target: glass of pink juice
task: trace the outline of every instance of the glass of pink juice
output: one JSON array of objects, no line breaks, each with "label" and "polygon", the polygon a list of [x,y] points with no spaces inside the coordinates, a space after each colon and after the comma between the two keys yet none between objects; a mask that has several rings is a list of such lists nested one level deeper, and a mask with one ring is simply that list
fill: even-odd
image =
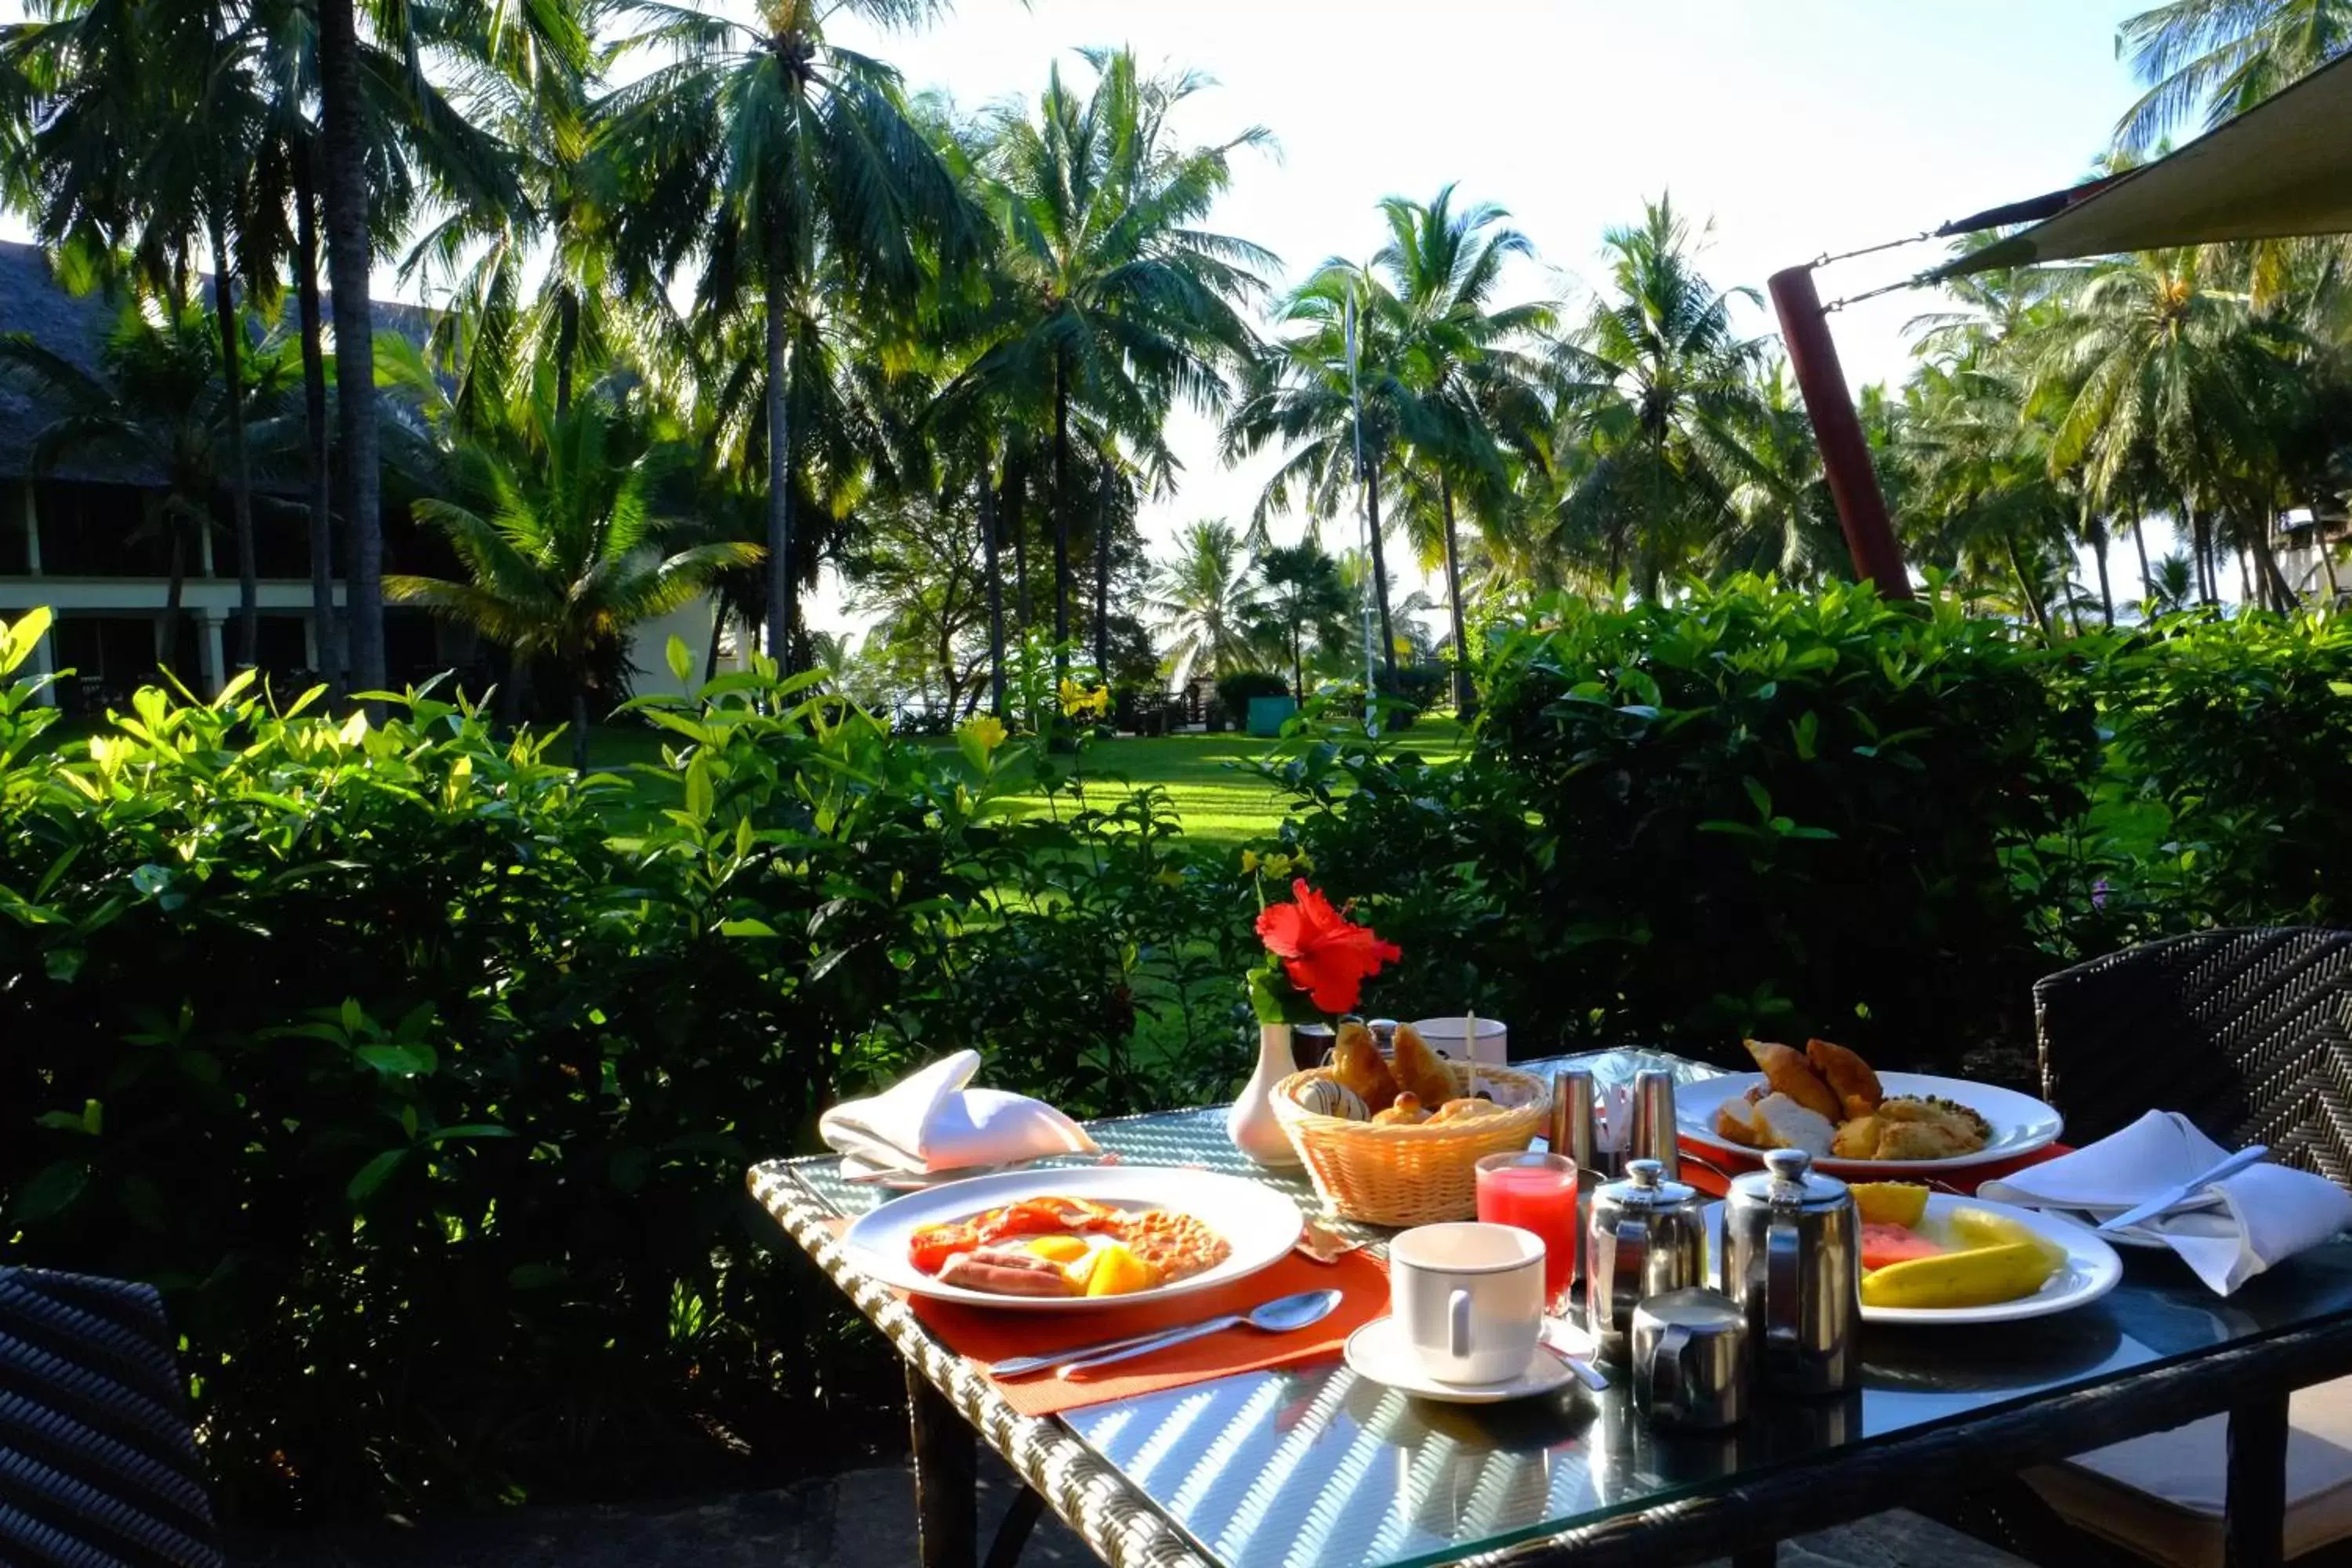
[{"label": "glass of pink juice", "polygon": [[1562,1155],[1531,1151],[1492,1154],[1478,1160],[1475,1169],[1476,1210],[1480,1222],[1515,1226],[1533,1233],[1546,1244],[1546,1295],[1555,1315],[1567,1310],[1580,1244],[1576,1165]]}]

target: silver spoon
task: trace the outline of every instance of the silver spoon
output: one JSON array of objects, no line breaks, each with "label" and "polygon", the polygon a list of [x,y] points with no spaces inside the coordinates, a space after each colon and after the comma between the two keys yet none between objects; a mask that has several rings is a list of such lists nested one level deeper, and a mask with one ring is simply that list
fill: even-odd
[{"label": "silver spoon", "polygon": [[1242,1315],[1227,1315],[1177,1328],[1047,1353],[1015,1357],[987,1365],[985,1370],[997,1378],[1015,1377],[1057,1366],[1065,1373],[1169,1346],[1244,1324],[1269,1332],[1287,1332],[1311,1325],[1334,1311],[1343,1297],[1337,1289],[1320,1289],[1274,1299]]}]

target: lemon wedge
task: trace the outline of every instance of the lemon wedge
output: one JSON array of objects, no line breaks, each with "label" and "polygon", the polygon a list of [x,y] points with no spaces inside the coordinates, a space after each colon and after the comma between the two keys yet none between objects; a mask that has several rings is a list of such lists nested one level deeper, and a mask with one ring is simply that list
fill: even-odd
[{"label": "lemon wedge", "polygon": [[1894,1264],[1864,1276],[1860,1286],[1863,1305],[1880,1308],[1944,1310],[1985,1306],[2017,1300],[2038,1291],[2055,1272],[2056,1266],[2039,1244],[2019,1243],[1979,1248]]},{"label": "lemon wedge", "polygon": [[1864,1223],[1894,1225],[1916,1229],[1925,1215],[1929,1189],[1924,1185],[1907,1183],[1857,1183],[1850,1187]]}]

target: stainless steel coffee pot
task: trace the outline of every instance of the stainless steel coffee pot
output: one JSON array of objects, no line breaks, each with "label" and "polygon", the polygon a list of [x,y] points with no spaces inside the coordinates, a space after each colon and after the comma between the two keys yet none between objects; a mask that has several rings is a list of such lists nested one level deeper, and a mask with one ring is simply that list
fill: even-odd
[{"label": "stainless steel coffee pot", "polygon": [[1688,1184],[1665,1180],[1659,1162],[1637,1159],[1629,1163],[1627,1179],[1604,1184],[1593,1195],[1586,1239],[1586,1321],[1601,1363],[1620,1367],[1627,1363],[1633,1313],[1643,1300],[1704,1283],[1706,1229],[1704,1195]]},{"label": "stainless steel coffee pot", "polygon": [[1663,1426],[1709,1429],[1737,1426],[1746,1417],[1748,1403],[1748,1324],[1740,1308],[1713,1289],[1694,1288],[1651,1298],[1636,1308],[1630,1332],[1630,1360],[1634,1404],[1649,1420]]},{"label": "stainless steel coffee pot", "polygon": [[1811,1170],[1810,1155],[1795,1149],[1766,1152],[1764,1170],[1734,1180],[1724,1208],[1720,1288],[1748,1315],[1752,1350],[1760,1382],[1771,1388],[1805,1396],[1840,1394],[1856,1385],[1860,1373],[1860,1217],[1846,1184]]}]

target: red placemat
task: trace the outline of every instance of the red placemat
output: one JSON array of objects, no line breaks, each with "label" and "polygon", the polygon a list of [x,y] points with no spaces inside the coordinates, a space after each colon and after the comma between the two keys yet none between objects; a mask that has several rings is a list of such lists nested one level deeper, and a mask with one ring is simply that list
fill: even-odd
[{"label": "red placemat", "polygon": [[[1683,1167],[1681,1178],[1704,1191],[1721,1196],[1728,1184],[1708,1166],[1718,1166],[1736,1173],[1762,1168],[1760,1157],[1731,1152],[1711,1144],[1701,1144],[1685,1136],[1679,1141],[1684,1152],[1691,1158]],[[2018,1171],[2039,1164],[2073,1152],[2072,1147],[2060,1142],[2023,1154],[1968,1168],[1925,1173],[1936,1180],[1972,1194],[1984,1183],[2002,1179]],[[1900,1176],[1887,1176],[1885,1180],[1905,1180]]]},{"label": "red placemat", "polygon": [[1307,1329],[1276,1336],[1243,1326],[1118,1364],[1085,1380],[1065,1380],[1047,1373],[994,1384],[1002,1394],[1023,1415],[1044,1415],[1234,1374],[1335,1359],[1354,1330],[1388,1312],[1389,1296],[1385,1265],[1360,1249],[1325,1266],[1294,1252],[1266,1269],[1221,1288],[1146,1304],[1078,1312],[1024,1312],[993,1310],[899,1294],[919,1319],[945,1345],[978,1364],[1021,1355],[1048,1353],[1248,1310],[1279,1296],[1322,1289],[1339,1289],[1343,1301],[1328,1318]]}]

